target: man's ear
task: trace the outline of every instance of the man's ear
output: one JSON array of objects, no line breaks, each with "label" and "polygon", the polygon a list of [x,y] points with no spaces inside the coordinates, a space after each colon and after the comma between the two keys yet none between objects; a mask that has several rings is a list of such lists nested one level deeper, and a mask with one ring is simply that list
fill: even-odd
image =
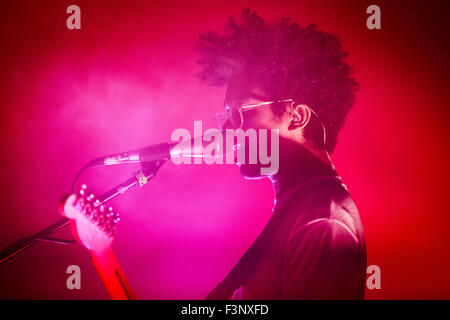
[{"label": "man's ear", "polygon": [[306,105],[302,104],[296,104],[292,106],[292,110],[291,121],[289,125],[288,130],[292,130],[301,129],[305,128],[308,123],[309,123],[311,116],[311,112],[310,108]]}]

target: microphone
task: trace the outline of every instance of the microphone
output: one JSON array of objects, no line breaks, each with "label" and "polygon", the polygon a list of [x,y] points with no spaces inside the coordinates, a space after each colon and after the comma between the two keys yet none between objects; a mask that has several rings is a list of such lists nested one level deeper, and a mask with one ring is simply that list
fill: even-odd
[{"label": "microphone", "polygon": [[175,143],[165,143],[157,144],[121,153],[117,153],[97,158],[89,162],[87,166],[90,167],[95,167],[130,163],[149,162],[161,160],[177,159],[185,157],[190,158],[201,158],[216,159],[234,151],[235,150],[229,150],[228,152],[224,152],[222,144],[216,144],[215,152],[214,155],[205,154],[205,147],[211,143],[210,141],[204,141],[202,136],[198,137],[195,137],[189,140],[185,140]]}]

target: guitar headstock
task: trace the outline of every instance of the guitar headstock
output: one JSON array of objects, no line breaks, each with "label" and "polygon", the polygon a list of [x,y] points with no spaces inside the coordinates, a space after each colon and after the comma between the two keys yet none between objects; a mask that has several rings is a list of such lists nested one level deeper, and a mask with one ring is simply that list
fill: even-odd
[{"label": "guitar headstock", "polygon": [[99,200],[91,193],[87,189],[86,185],[83,185],[77,195],[73,194],[68,197],[63,205],[62,214],[74,221],[72,224],[72,231],[76,239],[91,251],[101,252],[110,246],[116,233],[116,226],[120,218],[118,213],[114,212],[112,208],[101,205]]}]

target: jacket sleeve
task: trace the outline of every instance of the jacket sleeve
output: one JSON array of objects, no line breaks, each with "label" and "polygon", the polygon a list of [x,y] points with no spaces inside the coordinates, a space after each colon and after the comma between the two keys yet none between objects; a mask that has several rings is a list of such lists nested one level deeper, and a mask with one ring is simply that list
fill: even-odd
[{"label": "jacket sleeve", "polygon": [[299,227],[294,227],[290,234],[283,252],[281,268],[281,299],[362,299],[364,295],[364,288],[365,272],[362,261],[360,246],[358,239],[346,225],[336,219],[316,219]]}]

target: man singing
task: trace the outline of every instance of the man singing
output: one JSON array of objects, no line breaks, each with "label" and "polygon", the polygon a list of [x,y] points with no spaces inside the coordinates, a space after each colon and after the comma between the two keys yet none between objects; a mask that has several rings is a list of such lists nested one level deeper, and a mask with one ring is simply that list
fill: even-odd
[{"label": "man singing", "polygon": [[330,160],[329,155],[335,148],[338,134],[353,103],[358,84],[350,75],[350,67],[343,61],[347,55],[336,36],[317,30],[313,25],[301,27],[287,19],[267,23],[255,13],[244,9],[241,22],[230,19],[222,36],[214,31],[201,34],[198,48],[201,54],[201,79],[206,83],[217,86],[226,85],[225,112],[217,117],[224,119],[222,129],[279,129],[279,169],[263,176],[259,164],[239,164],[242,176],[251,179],[267,177],[272,181],[277,202],[270,220],[261,234],[225,279],[208,295],[207,299],[363,299],[366,262],[365,238],[359,215],[356,207]]},{"label": "man singing", "polygon": [[[365,237],[357,209],[329,158],[336,145],[337,136],[352,105],[358,85],[350,75],[349,66],[343,61],[346,55],[336,37],[318,30],[313,26],[302,28],[286,19],[268,24],[256,14],[245,9],[240,25],[231,18],[223,36],[211,31],[201,35],[199,45],[203,69],[200,75],[204,82],[215,85],[226,85],[225,111],[216,117],[222,121],[222,130],[278,130],[278,156],[278,165],[270,168],[259,164],[250,164],[243,161],[239,164],[242,176],[252,179],[266,177],[272,181],[276,197],[276,203],[271,218],[262,232],[225,279],[208,295],[207,299],[362,299],[364,295],[364,284],[366,264]],[[111,239],[88,220],[94,215],[86,214],[86,203],[72,195],[62,199],[60,211],[73,220],[74,233],[78,241],[88,248],[95,266],[111,298],[116,299],[133,299],[134,295],[111,248]]]}]

